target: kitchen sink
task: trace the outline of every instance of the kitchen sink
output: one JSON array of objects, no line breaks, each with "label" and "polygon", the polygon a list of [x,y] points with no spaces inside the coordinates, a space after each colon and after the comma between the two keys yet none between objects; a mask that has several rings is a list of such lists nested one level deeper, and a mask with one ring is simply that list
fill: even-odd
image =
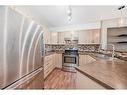
[{"label": "kitchen sink", "polygon": [[99,60],[110,61],[124,61],[117,58],[113,58],[107,55],[95,53],[91,55],[95,57],[95,59]]}]

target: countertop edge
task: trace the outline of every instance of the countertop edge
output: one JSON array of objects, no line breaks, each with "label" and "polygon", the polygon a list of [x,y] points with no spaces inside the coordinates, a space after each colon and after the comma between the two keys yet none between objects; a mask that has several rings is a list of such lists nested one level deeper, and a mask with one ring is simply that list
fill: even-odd
[{"label": "countertop edge", "polygon": [[102,86],[107,89],[116,89],[112,87],[101,81],[90,75],[85,72],[78,67],[76,67],[76,70],[80,72],[92,80],[96,82]]}]

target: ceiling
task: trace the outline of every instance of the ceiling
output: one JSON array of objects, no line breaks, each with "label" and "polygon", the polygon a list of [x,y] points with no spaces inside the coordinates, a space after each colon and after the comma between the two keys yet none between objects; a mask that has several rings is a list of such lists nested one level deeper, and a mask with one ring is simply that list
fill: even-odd
[{"label": "ceiling", "polygon": [[[24,13],[32,17],[38,21],[39,23],[47,25],[49,28],[60,27],[62,27],[70,25],[75,25],[84,24],[97,21],[108,19],[121,17],[120,16],[120,12],[121,11],[117,10],[119,6],[71,6],[72,12],[72,19],[71,23],[68,23],[67,11],[67,7],[69,6],[18,6],[15,8],[19,9]],[[124,14],[127,14],[127,8],[124,8],[123,11],[123,16],[127,16]]]}]

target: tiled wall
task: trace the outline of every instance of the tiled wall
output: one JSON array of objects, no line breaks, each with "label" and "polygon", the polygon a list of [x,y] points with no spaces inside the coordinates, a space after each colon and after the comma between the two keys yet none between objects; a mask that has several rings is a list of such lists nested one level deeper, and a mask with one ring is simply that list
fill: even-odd
[{"label": "tiled wall", "polygon": [[79,51],[98,51],[99,45],[100,44],[79,44],[76,46],[72,45],[58,44],[60,45],[49,44],[45,44],[45,48],[47,52],[48,51],[53,50],[53,51],[58,50],[63,50],[67,48],[70,48],[74,47],[78,48]]}]

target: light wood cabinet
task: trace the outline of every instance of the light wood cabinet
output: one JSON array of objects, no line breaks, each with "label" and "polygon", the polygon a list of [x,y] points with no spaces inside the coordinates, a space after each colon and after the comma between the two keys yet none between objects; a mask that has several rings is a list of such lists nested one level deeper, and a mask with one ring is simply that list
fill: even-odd
[{"label": "light wood cabinet", "polygon": [[65,36],[65,32],[59,32],[58,34],[59,38],[58,36],[59,44],[65,44],[64,38]]},{"label": "light wood cabinet", "polygon": [[45,78],[52,72],[55,67],[54,62],[54,57],[55,55],[53,53],[52,55],[46,56],[44,59],[44,78]]},{"label": "light wood cabinet", "polygon": [[45,27],[43,31],[44,31],[44,44],[51,44],[51,32],[49,32]]},{"label": "light wood cabinet", "polygon": [[60,68],[62,68],[62,54],[59,54],[55,53],[48,56],[45,56],[44,61],[44,78],[45,78],[52,72],[55,67]]},{"label": "light wood cabinet", "polygon": [[93,42],[94,43],[100,43],[100,29],[94,29],[92,33],[93,35],[92,34]]},{"label": "light wood cabinet", "polygon": [[54,61],[55,67],[60,68],[62,68],[62,54],[55,53],[54,56]]},{"label": "light wood cabinet", "polygon": [[[69,31],[61,32],[57,32],[57,34],[53,33],[52,34],[51,38],[52,36],[52,43],[56,43],[58,39],[58,43],[61,44],[65,44],[64,38],[68,37],[72,38],[70,37],[78,37],[79,38],[79,42],[77,43],[81,44],[85,44],[98,43],[100,42],[100,29],[91,29],[89,30],[74,31]],[[58,36],[55,36],[56,35]]]},{"label": "light wood cabinet", "polygon": [[88,30],[76,31],[72,31],[58,32],[50,32],[46,29],[44,29],[44,40],[45,44],[65,44],[64,38],[71,37],[69,38],[74,37],[78,37],[79,38],[79,42],[77,43],[81,44],[85,44],[98,43],[100,42],[100,29],[92,29]]},{"label": "light wood cabinet", "polygon": [[96,61],[96,60],[89,55],[81,55],[80,53],[79,58],[79,66],[82,66],[89,63]]},{"label": "light wood cabinet", "polygon": [[62,54],[55,54],[55,66],[58,68],[62,68]]},{"label": "light wood cabinet", "polygon": [[85,44],[98,43],[100,42],[100,29],[90,29],[92,30],[87,30],[79,31],[79,44]]},{"label": "light wood cabinet", "polygon": [[58,44],[58,32],[51,32],[51,44]]},{"label": "light wood cabinet", "polygon": [[88,36],[87,32],[83,31],[79,31],[79,39],[78,43],[81,44],[88,43]]},{"label": "light wood cabinet", "polygon": [[71,32],[70,31],[67,31],[63,32],[59,32],[58,34],[59,38],[58,36],[59,44],[65,44],[64,38],[71,37]]}]

